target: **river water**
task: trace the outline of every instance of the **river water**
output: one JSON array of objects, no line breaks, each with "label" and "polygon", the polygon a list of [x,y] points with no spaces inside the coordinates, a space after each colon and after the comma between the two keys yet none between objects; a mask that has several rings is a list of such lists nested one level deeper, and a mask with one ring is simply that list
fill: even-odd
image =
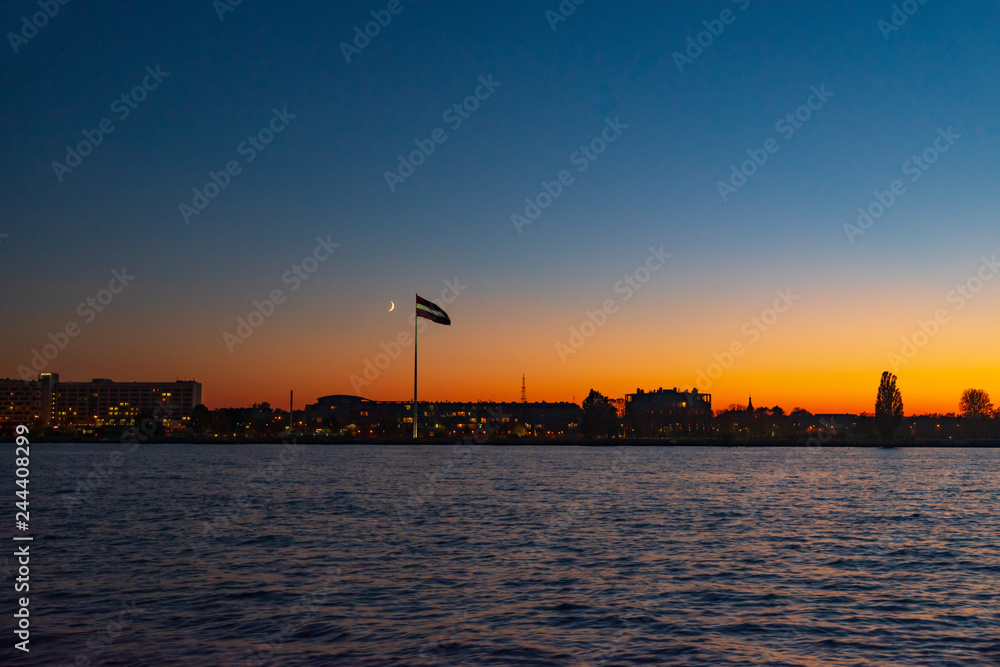
[{"label": "river water", "polygon": [[[30,593],[13,593],[16,559],[4,556],[6,646],[0,647],[0,664],[105,665],[935,665],[1000,665],[1000,449],[674,448],[437,446],[241,446],[32,444],[31,449],[31,514],[30,537]],[[14,649],[14,598],[30,596],[30,655]],[[0,468],[13,481],[13,446]],[[15,486],[9,481],[12,525]]]}]

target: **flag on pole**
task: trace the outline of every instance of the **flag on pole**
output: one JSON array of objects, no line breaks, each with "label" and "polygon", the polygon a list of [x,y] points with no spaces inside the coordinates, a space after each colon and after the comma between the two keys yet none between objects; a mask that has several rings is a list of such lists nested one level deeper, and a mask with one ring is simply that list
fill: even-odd
[{"label": "flag on pole", "polygon": [[[451,324],[450,318],[442,309],[432,302],[416,295],[416,317],[422,317],[437,323],[447,325]],[[419,404],[417,400],[417,336],[418,330],[416,318],[414,320],[414,381],[413,420],[413,439],[418,438]]]},{"label": "flag on pole", "polygon": [[447,325],[451,324],[450,318],[442,309],[432,302],[416,295],[416,315],[433,321],[440,324]]}]

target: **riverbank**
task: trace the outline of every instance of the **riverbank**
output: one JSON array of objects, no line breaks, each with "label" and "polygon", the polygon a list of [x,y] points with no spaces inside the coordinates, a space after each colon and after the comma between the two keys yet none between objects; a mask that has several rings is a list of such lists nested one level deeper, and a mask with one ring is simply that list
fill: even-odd
[{"label": "riverbank", "polygon": [[[493,446],[578,446],[601,447],[833,447],[886,448],[967,447],[1000,447],[1000,439],[979,439],[961,440],[947,439],[892,441],[839,439],[822,442],[816,438],[802,439],[777,439],[745,440],[701,438],[616,438],[608,439],[517,437],[491,438],[483,436],[449,437],[423,437],[416,440],[408,438],[363,438],[344,436],[320,436],[299,434],[292,437],[222,438],[203,436],[152,437],[139,440],[141,444],[243,445],[250,444],[280,444],[291,442],[307,445],[388,445],[411,444],[446,446],[458,444],[466,445],[485,444]],[[120,439],[91,436],[48,436],[33,436],[32,443],[64,443],[68,444],[117,443]]]}]

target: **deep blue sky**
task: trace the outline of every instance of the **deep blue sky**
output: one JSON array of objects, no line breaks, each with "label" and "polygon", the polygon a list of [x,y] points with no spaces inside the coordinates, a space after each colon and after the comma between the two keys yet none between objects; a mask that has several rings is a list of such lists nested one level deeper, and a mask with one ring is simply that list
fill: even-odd
[{"label": "deep blue sky", "polygon": [[[432,299],[456,275],[471,287],[453,306],[454,330],[429,335],[428,365],[452,350],[457,359],[428,398],[514,398],[522,370],[536,378],[537,398],[568,399],[594,385],[615,396],[640,384],[691,385],[714,352],[741,338],[739,325],[771,303],[774,290],[791,286],[809,296],[786,326],[800,344],[796,363],[869,355],[876,380],[888,352],[999,244],[995,163],[1000,152],[997,30],[1000,8],[995,2],[928,3],[885,40],[877,21],[890,19],[893,2],[741,2],[587,2],[553,30],[545,16],[557,1],[480,4],[411,2],[348,65],[339,46],[388,2],[280,3],[245,0],[221,22],[210,0],[166,3],[75,2],[66,5],[15,54],[7,38],[0,48],[3,107],[0,272],[4,321],[0,375],[10,375],[75,314],[76,304],[105,285],[113,267],[134,269],[138,279],[51,366],[69,379],[186,376],[203,380],[208,403],[274,399],[292,385],[308,394],[353,392],[348,379],[406,324],[384,314],[391,298],[408,314],[414,290]],[[675,253],[669,265],[580,352],[564,363],[553,347],[657,246]],[[326,235],[342,246],[255,336],[230,355],[221,337]],[[950,126],[961,138],[854,246],[842,228],[901,174],[901,166]],[[570,163],[571,152],[598,136],[609,116],[629,127],[522,235],[509,218]],[[440,126],[449,137],[408,181],[390,193],[382,173]],[[185,226],[177,207],[234,158],[244,169],[209,207]],[[782,148],[726,203],[715,183],[772,136]],[[106,116],[117,128],[60,184],[51,165]],[[671,56],[727,8],[736,20],[681,74]],[[812,330],[834,331],[853,323],[887,336],[869,348],[804,345]],[[297,116],[251,164],[236,152],[241,141],[267,124],[275,106]],[[108,106],[158,65],[170,76],[121,122]],[[456,131],[446,126],[441,113],[474,92],[480,75],[503,83]],[[792,138],[782,139],[774,122],[806,102],[814,85],[834,95]],[[735,369],[713,389],[735,401],[755,384],[785,385],[787,381]],[[409,372],[400,362],[363,393],[376,398],[406,398]],[[37,3],[18,0],[0,4],[0,28],[19,32],[22,16],[39,12]],[[951,356],[928,352],[925,373],[939,372]],[[988,294],[968,331],[986,331]],[[984,361],[984,382],[1000,365],[994,355]],[[479,373],[469,366],[493,349]]]}]

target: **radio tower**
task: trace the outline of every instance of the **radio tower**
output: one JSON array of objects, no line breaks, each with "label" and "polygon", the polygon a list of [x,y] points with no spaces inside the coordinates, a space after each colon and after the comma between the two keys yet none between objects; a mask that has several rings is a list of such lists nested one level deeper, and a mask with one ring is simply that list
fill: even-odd
[{"label": "radio tower", "polygon": [[522,404],[527,402],[526,400],[526,396],[525,377],[522,373],[522,380],[521,397],[520,401]]}]

